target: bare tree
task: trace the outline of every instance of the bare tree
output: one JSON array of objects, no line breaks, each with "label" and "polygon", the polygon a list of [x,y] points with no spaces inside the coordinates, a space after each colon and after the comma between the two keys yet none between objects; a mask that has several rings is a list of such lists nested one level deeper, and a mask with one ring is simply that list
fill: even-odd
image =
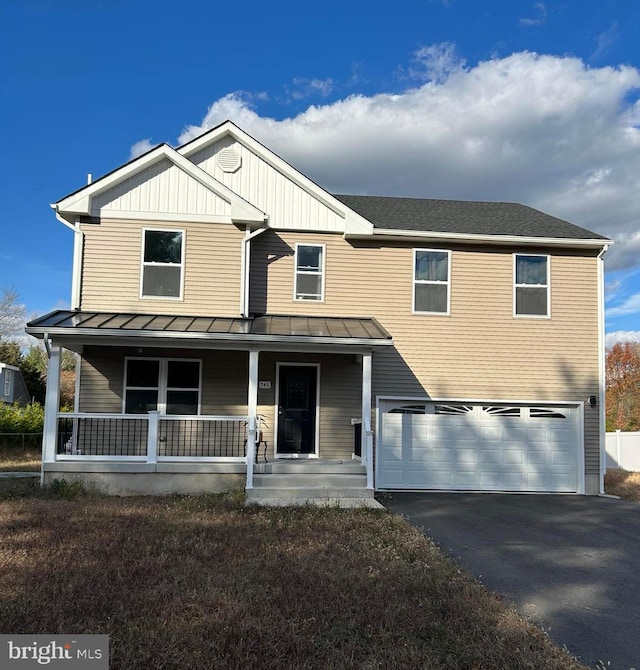
[{"label": "bare tree", "polygon": [[27,316],[26,307],[19,302],[19,294],[11,287],[7,287],[0,290],[0,339],[5,339],[22,338],[24,335],[24,329]]}]

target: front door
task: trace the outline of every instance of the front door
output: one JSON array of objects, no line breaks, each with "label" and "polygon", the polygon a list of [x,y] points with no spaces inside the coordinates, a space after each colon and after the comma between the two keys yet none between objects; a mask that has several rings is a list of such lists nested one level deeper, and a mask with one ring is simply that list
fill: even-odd
[{"label": "front door", "polygon": [[316,411],[318,371],[316,366],[280,365],[279,370],[277,449],[277,455],[295,457],[315,455],[316,451]]}]

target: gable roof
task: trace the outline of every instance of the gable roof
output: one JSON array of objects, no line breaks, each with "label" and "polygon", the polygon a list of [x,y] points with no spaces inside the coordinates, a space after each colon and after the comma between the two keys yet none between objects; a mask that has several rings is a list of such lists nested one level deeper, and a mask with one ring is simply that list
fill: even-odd
[{"label": "gable roof", "polygon": [[229,137],[245,147],[277,173],[293,184],[343,219],[343,229],[346,234],[370,234],[374,231],[371,222],[331,194],[288,163],[274,152],[240,128],[230,120],[226,120],[210,130],[178,147],[177,151],[182,155],[191,160],[201,152],[225,137]]},{"label": "gable roof", "polygon": [[262,224],[267,215],[166,144],[160,144],[137,158],[130,161],[93,182],[75,191],[52,205],[55,210],[70,223],[74,223],[74,215],[90,215],[95,214],[92,207],[94,199],[126,182],[134,177],[164,161],[175,167],[205,189],[229,204],[232,220]]},{"label": "gable roof", "polygon": [[335,197],[373,223],[375,230],[428,232],[466,235],[518,237],[576,240],[600,240],[608,242],[605,237],[525,205],[507,202],[482,202],[354,195],[335,195]]}]

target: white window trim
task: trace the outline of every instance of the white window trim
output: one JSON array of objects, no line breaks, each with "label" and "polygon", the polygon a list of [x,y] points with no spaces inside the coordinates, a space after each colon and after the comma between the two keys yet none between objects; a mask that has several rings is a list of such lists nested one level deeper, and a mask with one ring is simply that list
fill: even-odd
[{"label": "white window trim", "polygon": [[[139,298],[146,300],[160,300],[183,301],[184,297],[185,260],[186,240],[186,230],[177,228],[152,228],[144,227],[142,229],[140,263],[140,275]],[[154,267],[174,267],[178,264],[172,263],[159,263],[153,262],[145,263],[144,259],[145,241],[147,232],[158,232],[181,233],[182,237],[180,269],[181,270],[180,283],[180,292],[179,296],[155,296],[143,294],[144,272],[145,266]]]},{"label": "white window trim", "polygon": [[[412,256],[412,314],[421,315],[449,316],[451,312],[451,266],[452,254],[451,250],[443,249],[421,248],[414,248]],[[416,256],[417,252],[426,252],[447,253],[447,281],[437,280],[416,280]],[[416,284],[424,284],[443,285],[447,286],[447,308],[446,312],[422,311],[415,310],[416,302]]]},{"label": "white window trim", "polygon": [[[326,266],[326,245],[321,243],[310,243],[300,242],[295,244],[294,269],[294,275],[293,298],[295,302],[318,303],[323,303],[325,300],[325,288]],[[322,249],[322,263],[320,272],[302,271],[298,271],[298,247],[318,247]],[[297,282],[299,274],[317,276],[319,273],[321,277],[321,295],[319,300],[300,298],[297,297]]]},{"label": "white window trim", "polygon": [[[536,319],[551,319],[551,256],[548,254],[522,253],[513,253],[513,318]],[[521,287],[546,288],[547,313],[543,315],[529,314],[518,314],[516,310],[516,289]],[[516,284],[516,277],[517,257],[542,257],[546,258],[546,269],[547,271],[546,284]]]},{"label": "white window trim", "polygon": [[[192,391],[196,389],[192,389],[173,387],[168,387],[168,363],[176,361],[181,362],[197,362],[199,366],[197,416],[201,415],[202,389],[202,359],[188,358],[171,358],[133,356],[129,357],[125,357],[122,400],[122,414],[126,413],[126,395],[128,390],[158,390],[158,399],[157,410],[160,415],[167,415],[166,410],[167,391],[181,390],[188,391]],[[159,365],[159,370],[158,387],[149,387],[127,386],[127,378],[128,364],[130,360],[158,361]]]},{"label": "white window trim", "polygon": [[13,370],[5,368],[4,373],[4,397],[8,398],[11,397],[11,388],[12,384]]}]

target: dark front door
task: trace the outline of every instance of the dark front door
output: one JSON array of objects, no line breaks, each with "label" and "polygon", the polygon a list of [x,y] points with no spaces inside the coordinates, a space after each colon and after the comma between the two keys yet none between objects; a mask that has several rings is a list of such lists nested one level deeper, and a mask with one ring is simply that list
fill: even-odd
[{"label": "dark front door", "polygon": [[282,366],[279,369],[278,419],[277,454],[315,454],[316,408],[317,371],[316,366]]}]

